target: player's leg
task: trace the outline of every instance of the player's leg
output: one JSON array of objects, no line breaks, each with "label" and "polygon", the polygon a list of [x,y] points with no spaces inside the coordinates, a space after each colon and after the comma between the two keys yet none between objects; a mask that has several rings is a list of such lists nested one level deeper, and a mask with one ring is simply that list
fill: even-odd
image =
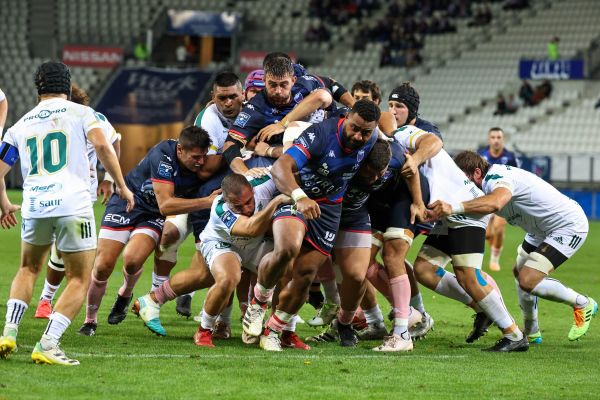
[{"label": "player's leg", "polygon": [[241,259],[239,255],[232,251],[228,251],[216,256],[210,265],[210,269],[215,282],[211,287],[208,292],[205,299],[202,314],[202,319],[198,330],[194,336],[194,341],[197,346],[214,347],[212,340],[212,336],[218,316],[227,306],[234,291],[241,277]]},{"label": "player's leg", "polygon": [[493,216],[489,223],[488,228],[490,231],[490,254],[489,267],[491,271],[499,271],[501,267],[500,262],[501,253],[503,248],[504,237],[506,221],[505,219],[499,216]]},{"label": "player's leg", "polygon": [[56,243],[51,248],[50,256],[46,270],[46,277],[44,286],[35,313],[35,318],[47,319],[50,315],[52,311],[52,302],[56,294],[65,275],[64,268],[64,263],[59,253],[56,248]]},{"label": "player's leg", "polygon": [[[337,313],[340,306],[340,294],[338,290],[338,286],[336,281],[336,277],[332,260],[330,258],[325,261],[317,273],[317,279],[324,288],[325,300],[315,316],[308,321],[308,325],[315,327],[329,325],[336,316]],[[311,291],[313,286],[311,282]]]}]

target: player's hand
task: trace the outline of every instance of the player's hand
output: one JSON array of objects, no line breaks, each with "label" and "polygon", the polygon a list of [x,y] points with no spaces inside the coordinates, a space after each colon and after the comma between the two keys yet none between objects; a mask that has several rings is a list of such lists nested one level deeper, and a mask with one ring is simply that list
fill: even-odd
[{"label": "player's hand", "polygon": [[259,178],[269,173],[269,169],[265,167],[257,167],[255,168],[250,169],[244,173],[245,176],[249,176],[253,178]]},{"label": "player's hand", "polygon": [[418,166],[415,161],[411,154],[407,153],[405,153],[405,162],[402,167],[401,172],[402,176],[405,178],[410,178],[415,175],[417,174]]},{"label": "player's hand", "polygon": [[255,147],[254,150],[254,154],[260,156],[264,157],[268,157],[268,150],[271,146],[265,142],[258,142]]},{"label": "player's hand", "polygon": [[296,202],[296,206],[297,210],[303,214],[305,219],[308,220],[315,219],[319,218],[321,214],[320,209],[318,205],[315,201],[311,199],[306,197],[301,199]]},{"label": "player's hand", "polygon": [[7,204],[3,204],[1,208],[0,222],[0,226],[4,229],[9,229],[12,227],[16,226],[18,222],[15,214],[20,208],[20,206],[11,204],[13,203],[8,202]]},{"label": "player's hand", "polygon": [[208,200],[209,198],[211,205],[212,203],[216,197],[222,193],[222,188],[221,190],[220,188],[215,190],[208,196]]},{"label": "player's hand", "polygon": [[108,180],[103,180],[98,186],[97,190],[97,194],[98,196],[102,196],[102,200],[101,204],[105,206],[107,202],[110,198],[114,192],[113,182]]},{"label": "player's hand", "polygon": [[263,128],[258,132],[257,139],[258,142],[264,141],[268,141],[270,138],[274,136],[282,133],[285,131],[285,127],[281,123],[277,122],[278,123],[271,124]]},{"label": "player's hand", "polygon": [[423,222],[426,220],[427,216],[427,210],[424,204],[425,203],[419,202],[421,203],[412,203],[410,207],[410,222],[411,224],[415,224],[417,222]]},{"label": "player's hand", "polygon": [[452,207],[450,204],[440,200],[435,201],[435,202],[428,205],[427,216],[426,221],[431,222],[435,221],[452,214]]},{"label": "player's hand", "polygon": [[133,193],[126,187],[128,186],[125,186],[118,189],[119,197],[127,202],[126,211],[126,212],[130,212],[134,209],[135,205],[135,201]]},{"label": "player's hand", "polygon": [[283,194],[280,194],[274,198],[280,204],[293,204],[293,201],[291,197],[287,195]]}]

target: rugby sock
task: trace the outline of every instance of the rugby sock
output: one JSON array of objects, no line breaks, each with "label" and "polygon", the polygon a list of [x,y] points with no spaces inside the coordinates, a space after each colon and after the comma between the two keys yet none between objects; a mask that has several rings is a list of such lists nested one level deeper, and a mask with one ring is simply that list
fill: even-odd
[{"label": "rugby sock", "polygon": [[393,298],[394,326],[393,333],[399,335],[408,329],[408,321],[410,297],[411,290],[408,275],[405,274],[400,276],[390,279],[390,285]]},{"label": "rugby sock", "polygon": [[9,329],[18,329],[18,327],[28,306],[27,304],[21,300],[15,299],[9,299],[7,303],[7,307],[5,325],[4,329],[3,336],[6,336]]},{"label": "rugby sock", "polygon": [[485,312],[488,317],[492,319],[497,326],[503,331],[513,327],[517,328],[503,336],[507,337],[512,340],[519,340],[523,337],[522,333],[514,323],[514,322],[502,300],[499,294],[496,290],[493,290],[477,304]]},{"label": "rugby sock", "polygon": [[291,332],[295,332],[297,323],[298,317],[297,315],[294,315],[288,323],[283,329],[285,331]]},{"label": "rugby sock", "polygon": [[118,292],[121,297],[132,297],[133,289],[143,271],[143,268],[141,268],[133,274],[128,273],[125,268],[123,268],[124,282]]},{"label": "rugby sock", "polygon": [[387,274],[383,268],[380,268],[378,264],[374,262],[369,268],[366,276],[369,281],[379,292],[383,294],[390,304],[392,304],[392,298],[391,291],[389,285],[389,280]]},{"label": "rugby sock", "polygon": [[92,277],[90,285],[88,290],[87,297],[87,301],[86,316],[85,323],[97,323],[97,313],[106,290],[107,285],[107,281],[101,281],[96,278],[92,272]]},{"label": "rugby sock", "polygon": [[217,321],[221,322],[228,325],[232,325],[231,324],[232,304],[226,307],[226,308],[222,310],[217,319]]},{"label": "rugby sock", "polygon": [[170,278],[169,277],[167,274],[167,276],[157,275],[153,270],[152,275],[152,285],[151,290],[155,290],[156,289],[166,281]]},{"label": "rugby sock", "polygon": [[351,324],[355,314],[356,310],[354,310],[348,311],[341,308],[340,308],[337,314],[337,316],[338,322],[344,325],[348,325]]},{"label": "rugby sock", "polygon": [[324,281],[320,282],[323,287],[326,302],[333,304],[340,305],[340,298],[336,280],[334,279],[332,280]]},{"label": "rugby sock", "polygon": [[382,323],[384,322],[384,318],[382,314],[381,310],[378,304],[373,307],[373,308],[365,310],[364,311],[365,318],[367,322],[369,325]]},{"label": "rugby sock", "polygon": [[49,318],[49,320],[45,331],[41,338],[40,343],[43,349],[47,350],[56,346],[57,346],[60,339],[65,331],[71,323],[71,320],[62,314],[57,312],[52,312]]},{"label": "rugby sock", "polygon": [[355,314],[354,318],[358,320],[364,320],[366,319],[365,316],[363,309],[359,306],[355,313]]},{"label": "rugby sock", "polygon": [[525,291],[521,288],[517,280],[515,280],[519,303],[523,315],[524,321],[524,330],[526,334],[531,334],[539,331],[538,320],[538,307],[537,305],[538,301],[538,297]]},{"label": "rugby sock", "polygon": [[257,301],[258,303],[263,304],[267,303],[267,302],[271,301],[273,295],[274,289],[275,288],[270,288],[268,289],[264,287],[263,287],[258,281],[254,287],[254,297]]},{"label": "rugby sock", "polygon": [[279,333],[284,330],[286,326],[291,320],[294,315],[285,312],[278,309],[274,314],[273,313],[267,322],[264,335],[268,335],[270,330]]},{"label": "rugby sock", "polygon": [[500,260],[501,253],[503,248],[501,247],[499,248],[491,247],[490,262],[491,263],[495,263],[499,264]]},{"label": "rugby sock", "polygon": [[162,305],[168,301],[175,299],[177,295],[172,289],[170,285],[170,281],[167,280],[157,289],[153,291],[155,297],[159,305]]},{"label": "rugby sock", "polygon": [[417,310],[422,314],[426,312],[423,301],[421,293],[420,292],[410,298],[410,306]]},{"label": "rugby sock", "polygon": [[568,304],[575,308],[582,308],[586,306],[588,301],[587,297],[580,294],[562,284],[560,281],[547,277],[535,286],[531,292],[531,294],[553,301]]},{"label": "rugby sock", "polygon": [[213,331],[214,327],[214,326],[218,316],[215,316],[209,315],[203,308],[202,312],[201,327],[204,329]]},{"label": "rugby sock", "polygon": [[40,300],[46,300],[51,302],[60,286],[60,282],[58,285],[53,285],[48,282],[48,280],[45,280],[45,282],[43,290],[41,295]]},{"label": "rugby sock", "polygon": [[464,304],[469,306],[473,303],[473,299],[471,297],[462,287],[457,280],[455,275],[442,269],[443,268],[438,268],[436,273],[439,275],[442,274],[441,279],[435,289],[435,293],[436,292],[442,295],[460,302]]},{"label": "rugby sock", "polygon": [[191,297],[192,298],[193,298],[196,292],[197,291],[194,291],[186,294]]},{"label": "rugby sock", "polygon": [[485,281],[488,283],[501,295],[499,288],[496,282],[491,275],[490,275],[483,271],[481,271],[481,273]]}]

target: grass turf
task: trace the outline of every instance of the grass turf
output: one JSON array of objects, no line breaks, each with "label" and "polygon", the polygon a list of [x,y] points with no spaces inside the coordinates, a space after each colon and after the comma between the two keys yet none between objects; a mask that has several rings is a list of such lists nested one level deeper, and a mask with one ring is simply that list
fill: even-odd
[{"label": "grass turf", "polygon": [[[122,283],[120,262],[110,281],[99,315],[99,327],[95,337],[82,337],[75,333],[85,318],[83,309],[63,338],[63,347],[67,354],[82,361],[79,367],[40,366],[32,364],[29,354],[46,325],[46,320],[35,320],[33,316],[44,279],[44,273],[39,277],[31,304],[21,324],[18,341],[20,349],[7,360],[0,360],[0,399],[108,398],[113,399],[171,399],[201,397],[242,398],[246,399],[282,397],[295,399],[334,398],[399,398],[404,395],[428,398],[599,398],[600,318],[594,320],[589,333],[578,342],[569,342],[566,336],[572,322],[572,312],[567,306],[540,300],[540,321],[544,342],[525,353],[511,354],[490,354],[480,350],[491,345],[501,336],[495,328],[476,343],[469,345],[463,341],[471,326],[472,310],[423,288],[422,293],[427,310],[435,320],[435,329],[408,354],[380,354],[370,351],[379,342],[361,342],[356,349],[342,348],[336,343],[314,345],[311,351],[287,350],[279,354],[266,353],[257,348],[243,345],[240,338],[239,310],[234,308],[233,339],[215,342],[216,349],[197,348],[191,338],[198,324],[175,314],[174,302],[163,306],[161,319],[169,335],[164,338],[154,337],[132,313],[118,326],[107,325],[106,319],[118,287]],[[595,248],[600,245],[600,223],[592,223],[590,234],[583,248],[553,275],[568,285],[599,300],[600,295]],[[523,235],[522,231],[508,226],[502,261],[502,270],[493,274],[503,292],[507,306],[520,325],[521,318],[510,268]],[[0,315],[4,316],[11,281],[19,264],[19,229],[1,232],[2,254],[0,261]],[[151,281],[151,264],[147,263],[134,295],[142,295],[149,289]],[[188,266],[194,250],[192,241],[188,240],[182,249],[178,269]],[[314,334],[315,330],[301,323],[297,328],[301,338]],[[193,311],[199,312],[205,292],[194,296]],[[314,310],[307,304],[300,314],[306,320],[313,316]],[[422,239],[415,241],[409,259],[413,259]],[[10,192],[14,202],[20,202],[20,192]],[[97,204],[96,211],[99,221],[103,208]],[[390,306],[382,301],[384,316]]]}]

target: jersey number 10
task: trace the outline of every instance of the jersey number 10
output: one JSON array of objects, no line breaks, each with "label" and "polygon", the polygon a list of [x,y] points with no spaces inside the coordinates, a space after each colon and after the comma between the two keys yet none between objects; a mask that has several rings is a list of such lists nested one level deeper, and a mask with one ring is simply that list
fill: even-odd
[{"label": "jersey number 10", "polygon": [[[30,158],[31,164],[31,169],[28,175],[36,175],[40,174],[40,169],[46,173],[51,174],[58,172],[64,168],[67,163],[67,138],[63,131],[54,131],[47,134],[41,141],[41,147],[39,138],[35,136],[28,138],[26,143]],[[42,162],[40,164],[40,158]]]}]

